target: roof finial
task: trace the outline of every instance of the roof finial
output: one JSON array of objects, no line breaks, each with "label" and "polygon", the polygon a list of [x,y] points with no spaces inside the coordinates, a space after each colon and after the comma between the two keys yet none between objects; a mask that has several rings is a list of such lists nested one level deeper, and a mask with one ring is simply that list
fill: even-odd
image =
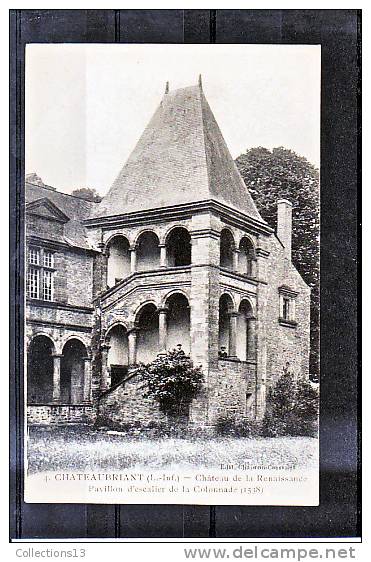
[{"label": "roof finial", "polygon": [[200,73],[199,75],[198,84],[201,90],[202,90],[202,77]]},{"label": "roof finial", "polygon": [[169,92],[169,81],[166,82],[165,90],[165,94],[168,94]]}]

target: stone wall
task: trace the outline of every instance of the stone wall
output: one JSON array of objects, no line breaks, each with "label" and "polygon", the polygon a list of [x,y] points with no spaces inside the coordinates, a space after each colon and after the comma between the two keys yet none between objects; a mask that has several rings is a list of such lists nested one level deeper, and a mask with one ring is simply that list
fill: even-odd
[{"label": "stone wall", "polygon": [[94,258],[93,269],[93,288],[92,286],[93,294],[93,299],[97,298],[101,293],[107,290],[107,282],[108,260],[107,255],[101,252],[96,254]]},{"label": "stone wall", "polygon": [[67,306],[63,307],[46,303],[37,303],[29,302],[26,307],[26,341],[28,345],[34,336],[39,335],[46,335],[54,342],[55,352],[62,353],[63,347],[68,338],[75,337],[80,340],[89,350],[91,343],[91,335],[93,324],[93,311],[85,310]]},{"label": "stone wall", "polygon": [[56,326],[73,326],[77,328],[81,327],[81,329],[86,328],[88,332],[92,325],[92,317],[93,309],[74,306],[64,305],[45,301],[43,302],[29,300],[26,306],[26,316],[28,320],[34,321],[38,321],[41,323],[52,323]]},{"label": "stone wall", "polygon": [[53,279],[54,285],[54,296],[53,294],[54,301],[61,303],[68,303],[67,277],[67,262],[66,255],[64,251],[56,251],[54,254],[54,265],[56,272]]},{"label": "stone wall", "polygon": [[39,237],[44,237],[49,240],[52,239],[59,240],[63,241],[64,224],[54,220],[53,218],[49,218],[45,216],[27,214],[27,235],[31,234],[35,234]]},{"label": "stone wall", "polygon": [[[284,249],[276,237],[272,236],[270,247],[270,255],[267,261],[265,299],[262,320],[264,322],[266,343],[266,373],[268,387],[281,375],[286,364],[290,363],[290,369],[295,373],[307,376],[309,372],[310,318],[310,290],[288,258],[284,257]],[[279,321],[279,288],[282,284],[296,292],[295,304],[296,320],[292,325],[284,324]]]},{"label": "stone wall", "polygon": [[93,256],[79,252],[70,251],[66,253],[66,269],[63,271],[57,271],[56,276],[66,275],[67,281],[68,304],[74,305],[90,307],[92,306],[93,285]]},{"label": "stone wall", "polygon": [[208,415],[208,423],[215,424],[219,418],[231,417],[236,420],[240,420],[254,417],[254,410],[256,382],[256,364],[248,362],[224,359],[219,359],[217,369],[210,373],[210,378],[214,381],[212,386],[209,386],[209,399],[210,403]]},{"label": "stone wall", "polygon": [[[126,317],[128,322],[133,322],[135,319],[135,312],[140,306],[146,302],[153,302],[159,307],[164,306],[167,295],[178,289],[189,299],[189,287],[191,283],[191,275],[189,266],[184,267],[163,269],[155,272],[140,272],[132,275],[121,283],[107,292],[101,299],[101,305],[107,319],[106,325],[110,325],[112,319],[118,312]],[[126,303],[130,304],[130,307],[123,307]]]},{"label": "stone wall", "polygon": [[116,426],[123,426],[126,424],[134,424],[139,423],[147,426],[150,422],[161,423],[167,421],[167,417],[160,410],[157,402],[150,398],[145,397],[144,383],[134,374],[133,374],[117,387],[103,395],[98,402],[98,421],[103,424],[107,423]]},{"label": "stone wall", "polygon": [[29,405],[27,408],[27,420],[29,424],[36,425],[46,425],[81,424],[90,424],[94,423],[96,414],[95,411],[95,407],[91,405],[50,405]]}]

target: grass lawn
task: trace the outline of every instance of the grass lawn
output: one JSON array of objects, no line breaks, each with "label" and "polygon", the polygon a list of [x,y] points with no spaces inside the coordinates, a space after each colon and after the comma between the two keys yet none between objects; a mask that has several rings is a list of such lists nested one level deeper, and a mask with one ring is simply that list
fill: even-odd
[{"label": "grass lawn", "polygon": [[237,464],[243,463],[253,466],[294,466],[298,468],[316,467],[318,440],[310,437],[247,438],[220,437],[188,439],[190,438],[138,439],[129,437],[123,433],[100,431],[89,428],[66,427],[68,428],[31,428],[28,443],[28,466],[30,474],[41,471],[75,470],[84,471],[134,469],[132,468],[163,469],[174,470],[200,467],[219,468],[222,463]]}]

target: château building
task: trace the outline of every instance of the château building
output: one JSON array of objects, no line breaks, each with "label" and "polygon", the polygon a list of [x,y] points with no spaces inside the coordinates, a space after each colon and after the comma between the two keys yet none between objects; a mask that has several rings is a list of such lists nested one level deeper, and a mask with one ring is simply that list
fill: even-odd
[{"label": "ch\u00e2teau building", "polygon": [[267,388],[289,363],[293,372],[308,374],[309,352],[310,290],[291,262],[291,203],[285,200],[277,201],[278,225],[276,233],[261,217],[237,169],[206,99],[200,81],[198,85],[170,91],[168,87],[155,113],[109,191],[99,204],[59,192],[41,182],[35,175],[26,179],[27,272],[26,322],[28,423],[94,423],[98,411],[120,422],[161,420],[163,416],[157,405],[144,396],[143,389],[135,374],[137,363],[152,361],[159,353],[180,346],[204,372],[203,392],[190,404],[189,424],[212,427],[220,417],[233,416],[237,419],[261,417],[264,413]]}]

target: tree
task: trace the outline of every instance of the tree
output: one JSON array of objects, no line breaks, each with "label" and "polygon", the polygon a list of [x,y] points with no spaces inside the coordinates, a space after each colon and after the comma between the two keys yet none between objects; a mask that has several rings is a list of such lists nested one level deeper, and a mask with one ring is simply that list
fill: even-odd
[{"label": "tree", "polygon": [[263,435],[269,436],[286,435],[314,435],[317,433],[318,419],[318,408],[319,398],[318,389],[309,381],[303,376],[296,377],[287,366],[274,386],[269,389],[267,397],[267,403],[265,416],[263,422]]},{"label": "tree", "polygon": [[78,188],[80,189],[76,189],[70,193],[74,196],[90,201],[95,202],[100,202],[103,198],[98,194],[96,190],[92,188]]},{"label": "tree", "polygon": [[271,150],[261,147],[249,149],[236,159],[236,164],[262,216],[270,226],[276,229],[277,225],[277,199],[285,198],[291,201],[293,205],[292,260],[305,281],[311,289],[311,335],[310,373],[313,380],[318,380],[319,372],[319,172],[309,161],[290,150],[281,147]]},{"label": "tree", "polygon": [[203,375],[200,367],[194,367],[190,358],[181,350],[173,350],[158,356],[154,361],[148,364],[139,366],[137,373],[146,382],[146,395],[155,399],[159,404],[161,411],[173,417],[188,417],[189,407],[191,402],[200,392],[203,380]]}]

